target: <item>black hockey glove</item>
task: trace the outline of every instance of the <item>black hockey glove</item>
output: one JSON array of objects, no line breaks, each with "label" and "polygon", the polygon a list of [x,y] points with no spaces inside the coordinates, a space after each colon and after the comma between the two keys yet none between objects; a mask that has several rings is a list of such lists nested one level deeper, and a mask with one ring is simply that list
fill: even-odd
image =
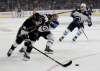
[{"label": "black hockey glove", "polygon": [[93,26],[91,25],[93,24],[88,24],[89,27]]},{"label": "black hockey glove", "polygon": [[92,22],[88,22],[88,26],[91,27],[92,26]]}]

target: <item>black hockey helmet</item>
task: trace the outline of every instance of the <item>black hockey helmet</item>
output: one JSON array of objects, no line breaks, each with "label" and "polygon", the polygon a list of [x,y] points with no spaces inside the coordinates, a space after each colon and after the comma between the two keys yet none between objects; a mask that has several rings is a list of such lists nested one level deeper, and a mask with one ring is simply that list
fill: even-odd
[{"label": "black hockey helmet", "polygon": [[37,21],[40,21],[42,16],[38,13],[36,13],[32,15],[33,19]]}]

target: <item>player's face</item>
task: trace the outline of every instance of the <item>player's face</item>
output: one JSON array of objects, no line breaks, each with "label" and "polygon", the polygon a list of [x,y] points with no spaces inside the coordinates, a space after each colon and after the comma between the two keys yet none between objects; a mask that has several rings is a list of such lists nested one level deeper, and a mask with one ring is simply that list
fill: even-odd
[{"label": "player's face", "polygon": [[80,10],[83,12],[86,11],[86,7],[82,6],[80,6]]}]

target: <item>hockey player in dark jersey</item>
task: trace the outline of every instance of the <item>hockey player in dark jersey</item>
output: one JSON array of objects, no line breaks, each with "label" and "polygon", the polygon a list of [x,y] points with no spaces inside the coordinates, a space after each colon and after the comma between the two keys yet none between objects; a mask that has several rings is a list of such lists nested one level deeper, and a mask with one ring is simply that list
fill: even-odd
[{"label": "hockey player in dark jersey", "polygon": [[63,34],[59,39],[60,43],[65,37],[66,36],[67,36],[69,32],[71,32],[76,28],[78,28],[78,30],[74,38],[73,37],[73,41],[76,41],[77,37],[81,35],[82,33],[83,28],[84,30],[84,22],[87,22],[89,27],[92,26],[91,17],[91,11],[87,8],[85,3],[83,3],[79,6],[81,7],[77,9],[73,11],[72,10],[71,16],[73,19],[73,21],[72,21],[64,32]]},{"label": "hockey player in dark jersey", "polygon": [[[46,49],[45,47],[45,52],[50,53],[54,52],[53,51],[51,48],[52,45],[54,41],[54,39],[53,35],[50,30],[52,28],[56,28],[59,24],[58,20],[57,22],[58,16],[55,14],[51,15],[47,15],[48,19],[48,21],[43,24],[38,28],[37,37],[34,38],[34,36],[37,36],[33,34],[35,33],[33,32],[29,33],[29,38],[26,42],[25,40],[25,45],[26,49],[23,48],[22,47],[22,51],[24,49],[25,51],[24,57],[28,59],[30,59],[30,56],[29,55],[32,49],[32,47],[34,47],[34,43],[41,37],[45,38],[47,40]],[[33,46],[32,45],[33,43]]]},{"label": "hockey player in dark jersey", "polygon": [[[40,13],[36,13],[34,14],[27,19],[25,21],[21,27],[20,27],[18,32],[16,38],[15,42],[13,43],[7,54],[8,57],[11,56],[12,52],[14,51],[16,47],[24,41],[29,38],[29,33],[34,32],[34,33],[37,32],[37,28],[43,23],[45,22],[45,20],[42,15],[38,14]],[[36,35],[35,33],[34,35]],[[35,37],[34,36],[34,38],[35,38]]]}]

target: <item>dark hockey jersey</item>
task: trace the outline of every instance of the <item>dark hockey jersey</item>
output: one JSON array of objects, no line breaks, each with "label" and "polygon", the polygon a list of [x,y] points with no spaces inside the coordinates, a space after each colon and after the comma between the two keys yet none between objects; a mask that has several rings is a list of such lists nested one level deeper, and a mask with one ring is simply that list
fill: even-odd
[{"label": "dark hockey jersey", "polygon": [[[32,16],[27,19],[26,19],[21,28],[26,31],[31,32],[29,31],[37,30],[40,25],[43,24],[44,24],[45,20],[43,16],[41,15],[37,15],[39,16]],[[34,19],[34,17],[35,17],[35,18]]]}]

